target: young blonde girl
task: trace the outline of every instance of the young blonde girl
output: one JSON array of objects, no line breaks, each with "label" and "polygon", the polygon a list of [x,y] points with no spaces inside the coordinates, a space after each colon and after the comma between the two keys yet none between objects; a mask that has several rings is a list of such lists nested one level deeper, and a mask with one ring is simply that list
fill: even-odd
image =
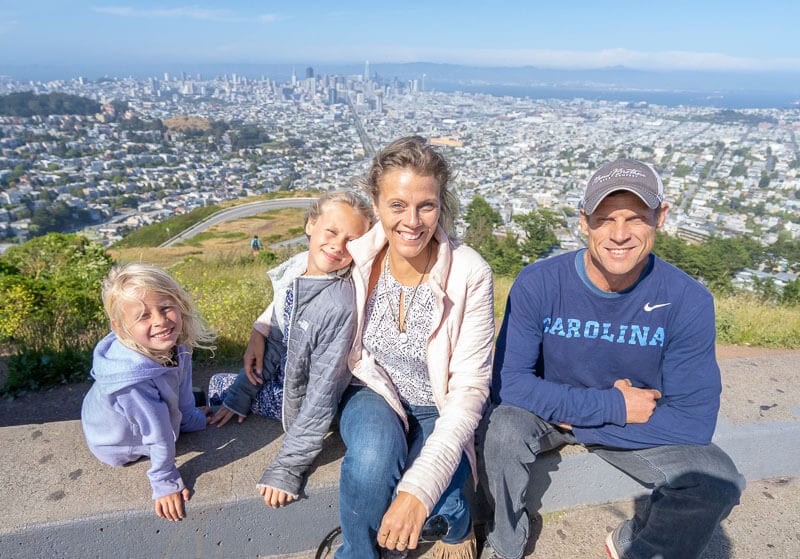
[{"label": "young blonde girl", "polygon": [[346,244],[366,232],[374,220],[372,206],[366,198],[352,191],[337,191],[324,194],[309,208],[305,229],[310,250],[297,255],[270,272],[274,294],[273,301],[255,323],[244,358],[244,369],[238,374],[215,375],[210,381],[209,403],[222,406],[209,423],[221,426],[237,415],[240,424],[250,411],[268,418],[281,419],[286,433],[278,454],[267,468],[257,486],[267,506],[279,507],[297,499],[306,474],[322,447],[322,442],[336,413],[339,399],[351,378],[347,368],[347,357],[355,330],[355,311],[353,286],[349,276],[351,259]]},{"label": "young blonde girl", "polygon": [[169,274],[157,267],[143,264],[128,264],[113,267],[103,284],[102,299],[113,330],[95,346],[91,374],[95,381],[83,401],[81,420],[88,447],[100,461],[115,467],[146,457],[150,458],[152,467],[147,471],[157,516],[174,521],[184,517],[184,502],[189,500],[190,495],[175,464],[175,443],[180,433],[205,429],[207,421],[208,408],[197,408],[192,390],[191,354],[194,347],[213,349],[214,334],[201,321],[188,294]]}]

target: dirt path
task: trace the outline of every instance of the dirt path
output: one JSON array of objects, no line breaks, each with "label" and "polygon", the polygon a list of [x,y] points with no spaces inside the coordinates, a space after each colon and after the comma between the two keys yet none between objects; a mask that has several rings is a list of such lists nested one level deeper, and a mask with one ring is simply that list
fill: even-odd
[{"label": "dirt path", "polygon": [[721,360],[760,356],[764,356],[784,354],[800,354],[800,349],[769,348],[733,345],[718,345],[716,349],[717,359]]}]

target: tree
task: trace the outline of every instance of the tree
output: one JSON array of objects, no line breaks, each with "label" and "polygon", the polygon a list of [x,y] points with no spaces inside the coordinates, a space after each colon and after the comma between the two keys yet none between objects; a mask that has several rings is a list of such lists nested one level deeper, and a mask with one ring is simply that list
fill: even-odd
[{"label": "tree", "polygon": [[490,264],[498,251],[498,242],[495,236],[495,227],[502,223],[502,219],[499,213],[491,207],[485,199],[479,195],[474,197],[468,206],[464,218],[467,223],[467,230],[464,237],[464,242],[478,252]]},{"label": "tree", "polygon": [[499,213],[482,197],[478,195],[470,202],[465,213],[465,220],[468,224],[467,231],[464,238],[464,242],[476,250],[490,265],[496,274],[507,276],[515,276],[521,269],[524,264],[523,256],[518,242],[513,234],[498,235],[495,228],[503,223]]},{"label": "tree", "polygon": [[270,138],[267,132],[258,126],[254,125],[246,125],[236,130],[231,132],[231,143],[233,149],[253,147],[269,142]]},{"label": "tree", "polygon": [[77,225],[91,222],[90,215],[86,209],[75,209],[71,208],[63,201],[58,201],[54,203],[46,206],[40,206],[33,211],[31,219],[30,233],[35,236],[40,236],[48,233],[57,232],[63,232],[69,230]]},{"label": "tree", "polygon": [[499,241],[495,241],[495,247],[488,261],[496,275],[504,276],[515,277],[523,267],[524,263],[519,244],[513,235],[508,234]]},{"label": "tree", "polygon": [[787,283],[782,292],[779,299],[782,304],[792,306],[800,304],[800,278]]},{"label": "tree", "polygon": [[523,230],[524,239],[520,247],[521,254],[532,262],[550,250],[559,246],[558,240],[555,234],[555,228],[562,225],[562,220],[555,212],[548,210],[534,210],[526,214],[514,216],[514,220]]},{"label": "tree", "polygon": [[502,219],[499,213],[491,207],[489,203],[481,195],[476,195],[470,203],[467,208],[464,219],[470,227],[479,223],[477,222],[483,222],[494,227],[498,226],[502,224]]},{"label": "tree", "polygon": [[685,254],[688,249],[688,244],[677,237],[670,236],[658,230],[656,234],[656,238],[654,246],[654,251],[660,258],[677,266],[682,268],[680,264],[686,259]]},{"label": "tree", "polygon": [[58,92],[37,95],[30,91],[16,92],[0,97],[0,115],[29,117],[35,115],[45,116],[52,114],[93,114],[100,111],[100,104],[93,100],[69,94]]},{"label": "tree", "polygon": [[756,268],[760,264],[768,261],[769,253],[754,239],[743,237],[726,238],[712,237],[701,245],[691,245],[680,239],[657,232],[654,251],[658,256],[678,267],[694,278],[702,280],[712,291],[725,293],[732,291],[732,278],[738,272],[746,268]]}]

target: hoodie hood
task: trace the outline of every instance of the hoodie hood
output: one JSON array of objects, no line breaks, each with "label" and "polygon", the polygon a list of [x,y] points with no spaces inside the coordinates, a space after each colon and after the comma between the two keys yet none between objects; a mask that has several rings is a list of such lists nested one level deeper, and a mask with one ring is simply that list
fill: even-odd
[{"label": "hoodie hood", "polygon": [[[139,353],[129,348],[120,342],[115,333],[111,332],[100,341],[96,346],[93,353],[93,367],[90,374],[95,380],[99,388],[104,392],[110,393],[140,382],[160,376],[177,368],[178,367],[166,367]],[[183,358],[179,350],[179,359]]]}]

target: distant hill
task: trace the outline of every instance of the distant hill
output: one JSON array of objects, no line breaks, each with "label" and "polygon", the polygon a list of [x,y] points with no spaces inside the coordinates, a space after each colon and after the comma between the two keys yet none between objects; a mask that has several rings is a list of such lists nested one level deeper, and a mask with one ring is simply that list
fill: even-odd
[{"label": "distant hill", "polygon": [[800,87],[800,73],[777,72],[669,71],[653,71],[633,69],[621,66],[591,69],[560,69],[531,66],[476,66],[418,62],[402,64],[371,64],[371,72],[376,72],[381,78],[418,79],[425,73],[428,84],[498,84],[528,86],[581,86],[589,88],[616,88],[715,91],[725,90],[748,91],[797,91]]},{"label": "distant hill", "polygon": [[58,92],[39,95],[29,92],[16,92],[0,97],[0,115],[7,116],[29,117],[34,115],[41,116],[48,116],[53,114],[64,115],[89,115],[99,113],[102,107],[98,102],[82,97]]}]

